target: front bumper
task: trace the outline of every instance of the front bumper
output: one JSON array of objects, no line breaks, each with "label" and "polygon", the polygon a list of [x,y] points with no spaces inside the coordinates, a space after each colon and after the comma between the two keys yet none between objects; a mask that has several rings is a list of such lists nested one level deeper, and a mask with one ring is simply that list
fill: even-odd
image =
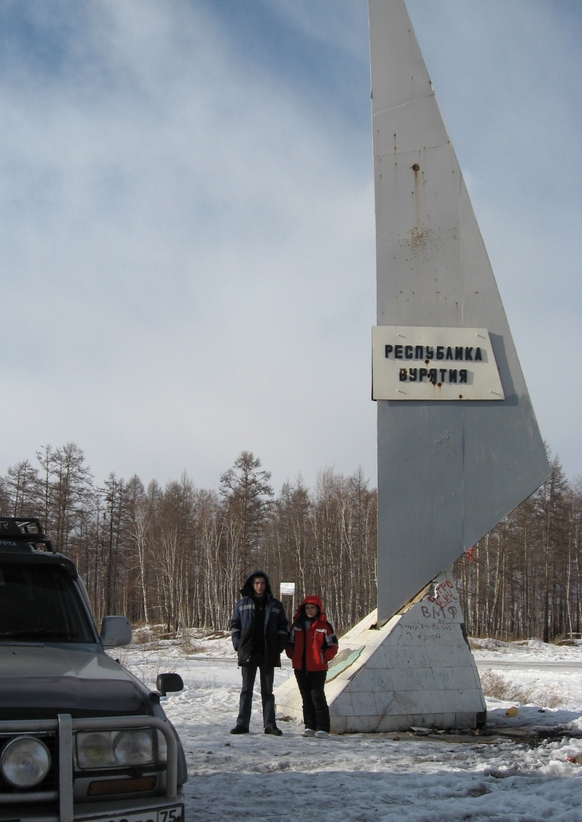
[{"label": "front bumper", "polygon": [[[44,791],[41,784],[35,790],[0,792],[0,822],[119,822],[183,822],[183,802],[178,790],[178,743],[171,725],[156,717],[144,716],[73,719],[69,714],[62,714],[53,720],[0,721],[0,739],[23,734],[32,735],[55,734],[56,769],[53,787]],[[102,798],[89,802],[75,794],[75,778],[73,756],[73,734],[78,731],[105,731],[142,728],[155,729],[164,736],[167,747],[167,758],[164,776],[165,787],[162,795],[144,796]]]}]

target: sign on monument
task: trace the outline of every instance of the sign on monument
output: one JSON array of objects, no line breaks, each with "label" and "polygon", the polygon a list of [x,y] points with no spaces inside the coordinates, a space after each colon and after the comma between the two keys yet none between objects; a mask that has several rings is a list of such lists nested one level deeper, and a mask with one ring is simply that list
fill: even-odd
[{"label": "sign on monument", "polygon": [[457,328],[390,326],[375,326],[372,333],[373,349],[373,378],[372,399],[377,400],[501,400],[505,397],[503,390],[488,330],[483,328]]}]

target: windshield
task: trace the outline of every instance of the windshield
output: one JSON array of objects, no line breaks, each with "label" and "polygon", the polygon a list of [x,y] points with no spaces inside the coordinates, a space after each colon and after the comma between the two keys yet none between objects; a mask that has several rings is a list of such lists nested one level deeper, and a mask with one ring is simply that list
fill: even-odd
[{"label": "windshield", "polygon": [[60,566],[55,564],[5,563],[0,561],[0,640],[10,639],[52,641],[95,642],[90,624],[79,600],[79,594],[72,581]]}]

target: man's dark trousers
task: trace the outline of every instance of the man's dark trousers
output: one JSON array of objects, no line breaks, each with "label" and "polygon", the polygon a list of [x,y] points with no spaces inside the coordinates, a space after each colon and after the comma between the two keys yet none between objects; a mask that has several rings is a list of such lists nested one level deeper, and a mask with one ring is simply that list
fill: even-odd
[{"label": "man's dark trousers", "polygon": [[266,665],[261,657],[253,655],[249,664],[241,666],[242,682],[239,705],[239,713],[236,725],[249,728],[252,707],[253,691],[257,670],[259,670],[260,678],[264,728],[276,727],[275,698],[273,693],[274,681],[274,667]]}]

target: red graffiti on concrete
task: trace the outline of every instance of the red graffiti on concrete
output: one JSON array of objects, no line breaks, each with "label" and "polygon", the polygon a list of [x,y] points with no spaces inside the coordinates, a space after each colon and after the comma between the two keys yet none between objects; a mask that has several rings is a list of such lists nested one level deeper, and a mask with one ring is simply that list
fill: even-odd
[{"label": "red graffiti on concrete", "polygon": [[442,608],[454,602],[458,602],[458,596],[454,585],[450,580],[446,580],[436,585],[434,594],[426,598],[430,601]]},{"label": "red graffiti on concrete", "polygon": [[423,615],[426,617],[431,616],[434,618],[439,616],[455,618],[458,611],[458,596],[454,585],[450,580],[445,580],[436,586],[433,594],[426,598],[432,605],[432,609],[426,606],[422,606]]}]

